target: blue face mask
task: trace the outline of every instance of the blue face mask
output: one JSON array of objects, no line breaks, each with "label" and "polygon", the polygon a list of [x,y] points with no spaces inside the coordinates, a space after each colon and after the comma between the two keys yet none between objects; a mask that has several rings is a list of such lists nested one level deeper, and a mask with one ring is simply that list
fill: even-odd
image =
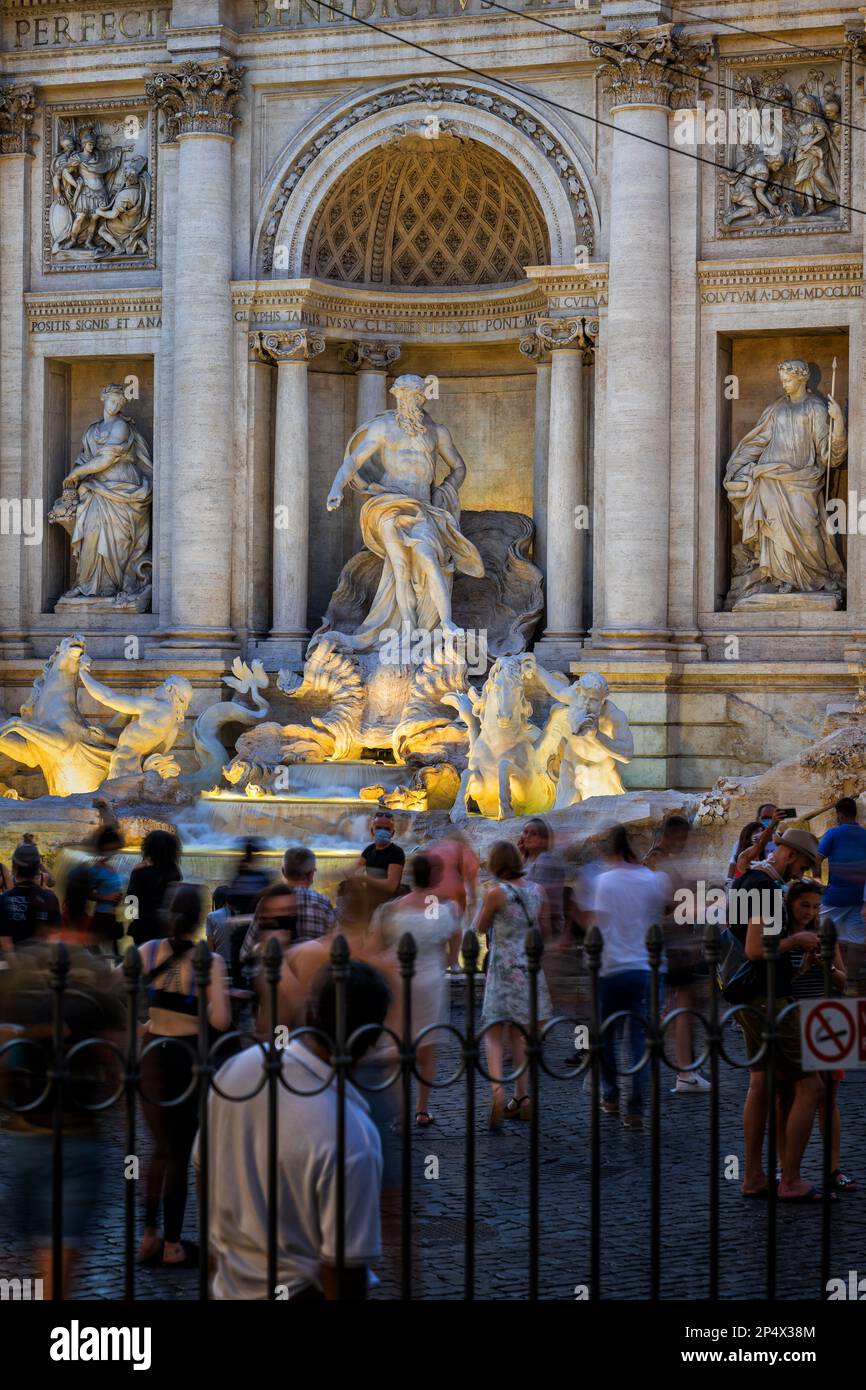
[{"label": "blue face mask", "polygon": [[771,825],[772,821],[772,817],[763,817],[760,822],[762,826],[767,827]]},{"label": "blue face mask", "polygon": [[383,827],[379,827],[374,830],[374,840],[379,845],[386,845],[392,837],[393,832],[389,828]]}]

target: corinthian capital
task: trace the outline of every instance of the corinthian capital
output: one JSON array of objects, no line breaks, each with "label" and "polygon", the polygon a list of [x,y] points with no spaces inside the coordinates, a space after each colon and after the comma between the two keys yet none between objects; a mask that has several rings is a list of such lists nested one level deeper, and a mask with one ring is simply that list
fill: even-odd
[{"label": "corinthian capital", "polygon": [[188,61],[155,72],[145,85],[146,95],[165,116],[167,138],[170,143],[182,135],[206,133],[232,136],[238,118],[234,109],[241,95],[242,79],[247,69],[230,61],[208,64]]},{"label": "corinthian capital", "polygon": [[250,354],[257,360],[271,364],[278,364],[282,362],[306,362],[325,350],[325,341],[321,336],[302,330],[289,330],[272,332],[255,332],[250,335]]},{"label": "corinthian capital", "polygon": [[591,36],[590,51],[602,60],[598,71],[604,91],[611,94],[615,105],[657,105],[675,109],[695,105],[697,81],[708,71],[714,52],[712,38],[693,38],[682,36],[679,25],[667,24],[648,29],[630,27]]},{"label": "corinthian capital", "polygon": [[29,153],[32,138],[31,129],[36,107],[36,91],[32,85],[0,86],[0,155]]}]

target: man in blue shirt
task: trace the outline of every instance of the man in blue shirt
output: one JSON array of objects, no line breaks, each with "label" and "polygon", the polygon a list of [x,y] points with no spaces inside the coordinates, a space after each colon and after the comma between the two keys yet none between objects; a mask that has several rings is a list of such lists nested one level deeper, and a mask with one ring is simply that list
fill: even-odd
[{"label": "man in blue shirt", "polygon": [[828,918],[833,921],[846,962],[851,946],[862,947],[866,937],[866,924],[862,914],[866,881],[866,829],[857,824],[857,805],[853,798],[845,797],[836,802],[835,809],[837,824],[826,832],[819,842],[819,853],[827,859],[829,870],[829,885],[822,896],[821,911],[822,922]]}]

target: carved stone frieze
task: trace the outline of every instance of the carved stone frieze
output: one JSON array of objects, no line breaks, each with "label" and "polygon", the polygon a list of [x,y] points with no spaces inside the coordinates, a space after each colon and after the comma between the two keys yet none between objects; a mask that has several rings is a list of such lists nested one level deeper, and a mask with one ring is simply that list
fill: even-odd
[{"label": "carved stone frieze", "polygon": [[91,101],[87,106],[64,104],[47,106],[45,116],[46,153],[43,192],[43,270],[50,272],[155,267],[156,229],[155,136],[151,114],[141,99]]},{"label": "carved stone frieze", "polygon": [[850,137],[851,133],[850,48],[801,48],[781,61],[775,52],[728,57],[720,70],[727,101],[724,137],[715,141],[717,160],[716,234],[723,238],[844,231],[850,229]]}]

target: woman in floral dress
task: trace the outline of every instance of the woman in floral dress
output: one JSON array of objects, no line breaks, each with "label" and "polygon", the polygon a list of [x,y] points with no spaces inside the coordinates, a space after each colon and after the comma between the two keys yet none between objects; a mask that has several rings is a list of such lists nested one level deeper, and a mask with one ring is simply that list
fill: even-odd
[{"label": "woman in floral dress", "polygon": [[[488,1070],[492,1078],[503,1077],[505,1047],[509,1047],[514,1069],[523,1069],[515,1081],[514,1096],[505,1104],[504,1084],[494,1080],[489,1124],[491,1128],[500,1128],[503,1117],[529,1119],[532,1104],[528,1093],[525,1040],[519,1028],[495,1020],[507,1019],[529,1027],[529,970],[525,947],[526,933],[531,927],[543,932],[546,907],[543,891],[525,877],[522,859],[515,845],[506,840],[492,845],[488,867],[495,880],[488,886],[475,928],[481,935],[493,931],[493,943],[486,976],[481,1019],[482,1026],[493,1024],[485,1034]],[[538,974],[538,1022],[551,1017],[552,1006],[543,973]]]}]

